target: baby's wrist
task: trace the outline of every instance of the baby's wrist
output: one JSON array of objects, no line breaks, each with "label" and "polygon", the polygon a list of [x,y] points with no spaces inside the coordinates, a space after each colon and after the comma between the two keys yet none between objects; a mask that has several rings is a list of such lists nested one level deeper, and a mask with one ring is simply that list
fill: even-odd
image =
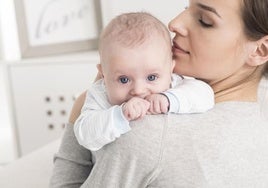
[{"label": "baby's wrist", "polygon": [[170,106],[170,100],[168,96],[164,93],[158,93],[165,97],[167,104],[168,108],[168,112],[169,112]]},{"label": "baby's wrist", "polygon": [[126,102],[125,102],[121,105],[122,113],[123,117],[128,121],[132,120],[130,119],[129,118],[128,112],[126,108],[128,108],[126,106]]}]

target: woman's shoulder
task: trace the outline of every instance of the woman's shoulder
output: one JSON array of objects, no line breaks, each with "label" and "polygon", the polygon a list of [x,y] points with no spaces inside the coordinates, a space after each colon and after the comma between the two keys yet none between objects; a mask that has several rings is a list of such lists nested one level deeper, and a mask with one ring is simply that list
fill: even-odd
[{"label": "woman's shoulder", "polygon": [[152,115],[144,117],[143,120],[131,122],[132,127],[137,127],[137,129],[145,130],[146,129],[152,129],[155,131],[161,131],[160,127],[167,126],[172,127],[176,127],[176,129],[196,129],[196,127],[203,127],[205,128],[217,126],[222,126],[223,128],[227,125],[232,125],[237,126],[259,124],[268,125],[268,119],[263,113],[260,109],[261,107],[258,103],[254,102],[240,102],[235,101],[231,102],[224,102],[216,104],[214,108],[204,113],[188,114],[180,114],[158,115]]}]

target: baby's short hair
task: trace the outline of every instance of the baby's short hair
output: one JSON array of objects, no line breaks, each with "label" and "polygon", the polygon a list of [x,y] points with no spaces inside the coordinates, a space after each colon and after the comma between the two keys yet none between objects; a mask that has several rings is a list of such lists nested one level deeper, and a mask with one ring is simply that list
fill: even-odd
[{"label": "baby's short hair", "polygon": [[171,41],[170,34],[166,26],[158,19],[150,14],[146,12],[132,12],[130,13],[125,13],[118,16],[111,20],[110,22],[101,33],[99,43],[99,51],[101,51],[104,46],[109,42],[116,42],[123,46],[128,47],[133,47],[137,45],[143,44],[148,38],[154,34],[158,34],[163,37],[163,39],[167,41],[167,45],[171,46]]}]

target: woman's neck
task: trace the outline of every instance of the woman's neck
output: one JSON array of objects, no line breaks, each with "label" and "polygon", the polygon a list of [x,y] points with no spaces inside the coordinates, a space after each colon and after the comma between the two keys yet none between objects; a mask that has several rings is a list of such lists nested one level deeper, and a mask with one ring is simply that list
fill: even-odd
[{"label": "woman's neck", "polygon": [[224,79],[225,80],[221,80],[214,82],[209,83],[212,87],[214,91],[215,95],[215,102],[217,103],[227,101],[239,101],[252,102],[256,102],[257,100],[257,95],[259,82],[261,78],[261,74],[257,68],[249,74],[237,74]]},{"label": "woman's neck", "polygon": [[245,83],[242,83],[242,84],[230,87],[226,87],[228,88],[221,90],[216,88],[219,86],[212,86],[215,92],[215,102],[217,103],[227,101],[239,101],[252,102],[256,102],[257,100],[257,96],[258,82],[249,82]]}]

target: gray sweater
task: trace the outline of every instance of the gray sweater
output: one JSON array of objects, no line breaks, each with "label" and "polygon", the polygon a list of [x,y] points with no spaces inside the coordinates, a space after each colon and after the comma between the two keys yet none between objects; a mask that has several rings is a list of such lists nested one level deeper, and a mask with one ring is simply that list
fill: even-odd
[{"label": "gray sweater", "polygon": [[90,152],[80,146],[75,139],[72,125],[67,126],[61,147],[55,157],[55,164],[50,187],[79,187],[84,182],[82,187],[97,188],[137,188],[148,187],[171,188],[202,188],[268,188],[268,109],[268,100],[264,101],[264,94],[268,95],[268,81],[263,79],[260,85],[259,96],[261,103],[247,102],[226,102],[216,104],[214,108],[206,113],[181,115],[155,115],[147,116],[141,120],[132,122],[132,130],[112,143],[107,145],[97,152]]}]

